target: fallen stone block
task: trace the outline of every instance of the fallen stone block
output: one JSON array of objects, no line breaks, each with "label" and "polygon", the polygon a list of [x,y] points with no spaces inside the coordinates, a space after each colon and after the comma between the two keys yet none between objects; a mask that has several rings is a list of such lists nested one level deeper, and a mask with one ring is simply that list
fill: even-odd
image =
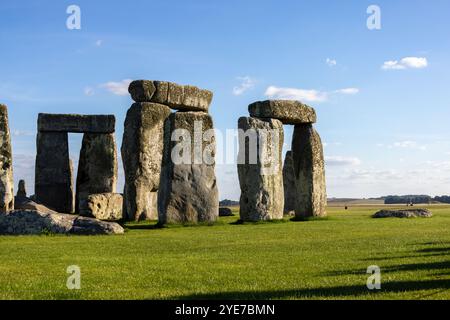
[{"label": "fallen stone block", "polygon": [[373,218],[416,218],[420,217],[421,218],[430,218],[433,216],[431,212],[429,210],[425,209],[410,209],[408,210],[383,210],[379,211],[373,215]]},{"label": "fallen stone block", "polygon": [[33,210],[17,210],[4,214],[0,214],[0,235],[22,235],[59,234],[94,235],[124,234],[124,230],[119,224],[111,222],[106,222],[94,219],[67,214],[51,213],[44,213]]},{"label": "fallen stone block", "polygon": [[234,215],[231,209],[229,208],[224,207],[220,207],[219,210],[219,216],[221,217],[225,217],[234,216]]},{"label": "fallen stone block", "polygon": [[85,207],[80,208],[80,215],[89,217],[93,217],[100,220],[107,220],[111,221],[116,220],[121,220],[123,217],[123,197],[121,194],[113,193],[104,193],[100,194],[92,194],[88,196],[85,203]]},{"label": "fallen stone block", "polygon": [[292,100],[267,100],[265,101],[259,101],[249,105],[249,112],[252,117],[278,119],[284,124],[307,124],[316,122],[316,113],[314,109],[298,101]]}]

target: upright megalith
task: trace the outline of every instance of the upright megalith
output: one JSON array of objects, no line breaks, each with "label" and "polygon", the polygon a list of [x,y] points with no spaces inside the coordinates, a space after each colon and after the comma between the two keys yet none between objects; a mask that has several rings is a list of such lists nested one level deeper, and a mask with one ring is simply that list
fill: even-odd
[{"label": "upright megalith", "polygon": [[116,193],[116,188],[118,171],[117,152],[116,144],[114,134],[110,133],[86,133],[83,135],[82,146],[80,152],[76,185],[76,212],[86,209],[88,196],[92,194],[111,193]]},{"label": "upright megalith", "polygon": [[238,122],[239,136],[238,173],[241,190],[240,205],[240,216],[242,221],[258,221],[282,219],[284,207],[284,197],[282,167],[282,150],[284,138],[283,124],[279,120],[271,119],[262,119],[250,117],[241,117]]},{"label": "upright megalith", "polygon": [[68,136],[67,132],[38,132],[37,137],[37,148],[35,178],[35,191],[36,201],[58,212],[67,213],[74,213],[74,207],[73,170],[69,157]]},{"label": "upright megalith", "polygon": [[297,218],[314,217],[321,217],[326,216],[326,190],[325,173],[323,149],[322,143],[319,135],[311,124],[300,124],[295,126],[292,143],[292,151],[294,166],[295,178],[297,193],[297,197],[295,213]]},{"label": "upright megalith", "polygon": [[295,215],[295,209],[297,197],[297,193],[295,181],[295,176],[293,160],[292,151],[286,152],[283,170],[284,199],[284,215]]},{"label": "upright megalith", "polygon": [[18,184],[18,190],[16,195],[17,197],[21,197],[23,198],[27,197],[26,187],[25,184],[25,180],[20,180]]},{"label": "upright megalith", "polygon": [[9,211],[14,209],[14,196],[12,155],[10,132],[9,128],[7,106],[0,104],[0,213],[5,213]]},{"label": "upright megalith", "polygon": [[170,115],[165,125],[164,148],[160,187],[158,193],[159,223],[163,224],[170,223],[192,223],[203,222],[212,223],[217,219],[219,212],[218,190],[215,172],[215,136],[212,118],[209,114],[202,112],[177,112]]},{"label": "upright megalith", "polygon": [[[128,220],[144,220],[155,219],[158,215],[156,211],[156,192],[159,187],[164,144],[164,124],[171,112],[168,106],[155,103],[145,102],[139,102],[133,104],[127,113],[124,127],[124,131],[121,151],[125,175],[124,200],[124,218]],[[146,93],[139,93],[144,97]],[[141,88],[143,92],[148,89]]]}]

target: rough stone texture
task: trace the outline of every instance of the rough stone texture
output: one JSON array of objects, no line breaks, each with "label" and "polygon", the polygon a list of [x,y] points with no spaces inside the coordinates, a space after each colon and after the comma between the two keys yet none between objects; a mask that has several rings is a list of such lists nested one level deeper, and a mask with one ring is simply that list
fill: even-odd
[{"label": "rough stone texture", "polygon": [[25,197],[27,196],[25,182],[24,180],[20,180],[18,186],[18,190],[16,196],[19,197]]},{"label": "rough stone texture", "polygon": [[115,119],[114,115],[88,115],[66,114],[50,114],[40,113],[38,117],[38,131],[45,132],[63,132],[86,133],[113,133],[115,130]]},{"label": "rough stone texture", "polygon": [[[165,141],[164,156],[162,164],[161,183],[158,195],[159,222],[163,224],[170,223],[192,223],[203,222],[212,223],[217,219],[219,212],[218,190],[215,173],[215,136],[211,130],[212,137],[201,137],[205,131],[213,129],[213,122],[211,116],[202,112],[176,112],[169,117],[165,125]],[[190,140],[186,139],[182,142],[171,141],[172,131],[183,128],[190,135]],[[181,146],[189,146],[191,150],[184,149],[187,162],[174,162],[171,156],[173,152],[179,155]],[[207,154],[212,157],[202,157],[201,154]]]},{"label": "rough stone texture", "polygon": [[157,213],[155,209],[155,192],[158,190],[160,182],[161,164],[163,155],[164,137],[164,123],[171,113],[170,109],[166,106],[160,104],[150,103],[136,103],[131,106],[127,113],[121,150],[122,158],[125,174],[124,201],[124,218],[128,220],[143,220],[156,217]]},{"label": "rough stone texture", "polygon": [[249,112],[252,117],[267,118],[271,118],[280,120],[285,124],[297,124],[316,123],[316,113],[314,109],[298,101],[292,100],[267,100],[265,101],[260,101],[249,105]]},{"label": "rough stone texture", "polygon": [[149,80],[136,80],[132,82],[131,82],[129,86],[128,91],[130,94],[133,100],[137,102],[150,102],[152,98],[156,91],[156,88],[154,82]]},{"label": "rough stone texture", "polygon": [[118,173],[117,155],[117,151],[114,134],[98,134],[86,133],[83,137],[79,160],[76,188],[76,212],[80,212],[81,208],[86,208],[86,201],[89,195],[103,193],[112,193],[116,192],[117,177]]},{"label": "rough stone texture", "polygon": [[122,211],[123,209],[123,198],[121,194],[113,193],[103,193],[101,194],[95,194],[89,195],[86,201],[86,207],[80,209],[80,214],[83,216],[94,217],[100,220],[121,220],[123,217]]},{"label": "rough stone texture", "polygon": [[221,217],[225,217],[234,216],[234,215],[231,209],[229,208],[224,207],[220,207],[219,210],[219,216]]},{"label": "rough stone texture", "polygon": [[161,81],[137,80],[131,83],[129,87],[129,91],[134,101],[139,102],[153,102],[166,105],[174,109],[182,111],[203,111],[207,112],[213,96],[212,92],[194,86],[186,85],[181,85],[174,83]]},{"label": "rough stone texture", "polygon": [[296,191],[295,176],[293,159],[292,155],[292,151],[288,151],[286,154],[283,169],[283,174],[284,196],[284,215],[295,215],[295,209],[297,196]]},{"label": "rough stone texture", "polygon": [[[240,208],[240,220],[247,221],[274,220],[283,218],[284,198],[282,167],[282,152],[284,137],[283,125],[279,120],[271,119],[260,119],[249,117],[241,117],[238,122],[238,128],[243,130],[246,135],[256,134],[258,138],[258,144],[257,149],[251,147],[256,139],[249,138],[241,136],[239,140],[238,169],[239,181],[241,189]],[[277,133],[274,135],[270,132]]]},{"label": "rough stone texture", "polygon": [[321,217],[326,216],[326,205],[327,201],[323,148],[320,137],[312,125],[296,125],[294,131],[292,143],[292,152],[294,164],[294,168],[296,183],[297,197],[295,214],[297,218],[314,217]]},{"label": "rough stone texture", "polygon": [[383,210],[379,211],[373,215],[373,218],[413,218],[417,217],[430,218],[432,217],[432,213],[429,210],[425,209],[412,209],[408,210]]},{"label": "rough stone texture", "polygon": [[29,210],[38,211],[42,213],[49,213],[53,214],[58,212],[55,211],[50,209],[43,205],[39,204],[35,202],[31,199],[26,197],[16,196],[15,199],[15,210]]},{"label": "rough stone texture", "polygon": [[37,139],[37,148],[35,178],[35,193],[36,201],[58,212],[69,213],[74,213],[73,171],[72,164],[69,158],[68,139],[68,134],[65,132],[38,132]]},{"label": "rough stone texture", "polygon": [[123,234],[124,230],[119,224],[111,222],[105,222],[94,219],[67,214],[51,213],[45,213],[33,210],[19,210],[12,211],[6,214],[0,214],[0,235],[25,235],[46,234],[50,233],[61,234],[94,235],[117,234]]},{"label": "rough stone texture", "polygon": [[4,213],[14,209],[14,190],[12,157],[12,153],[10,133],[8,119],[8,114],[6,106],[0,104],[0,213]]}]

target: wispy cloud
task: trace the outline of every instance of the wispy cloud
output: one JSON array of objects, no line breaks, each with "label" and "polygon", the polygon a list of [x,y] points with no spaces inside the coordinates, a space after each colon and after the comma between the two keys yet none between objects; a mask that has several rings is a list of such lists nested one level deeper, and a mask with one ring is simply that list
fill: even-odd
[{"label": "wispy cloud", "polygon": [[233,95],[237,95],[235,96],[241,95],[247,91],[255,87],[255,80],[248,76],[243,76],[245,77],[237,77],[237,81],[238,80],[241,82],[239,86],[235,86],[233,89]]},{"label": "wispy cloud", "polygon": [[84,90],[84,94],[87,96],[93,96],[94,94],[94,89],[91,87],[86,87]]},{"label": "wispy cloud", "polygon": [[333,67],[337,65],[337,61],[335,59],[327,58],[326,60],[326,64],[331,67]]},{"label": "wispy cloud", "polygon": [[324,102],[328,100],[331,96],[336,95],[354,95],[358,93],[360,89],[354,88],[346,88],[332,91],[328,92],[327,91],[311,90],[295,88],[285,88],[273,86],[270,86],[266,89],[265,94],[266,96],[273,99],[290,100],[298,100],[308,102]]},{"label": "wispy cloud", "polygon": [[325,159],[326,164],[332,166],[356,166],[361,164],[361,160],[359,158],[355,157],[332,156],[326,156]]},{"label": "wispy cloud", "polygon": [[422,57],[406,57],[399,60],[401,61],[395,60],[391,60],[387,61],[382,65],[382,69],[385,70],[395,70],[414,69],[418,69],[425,68],[428,66],[428,62],[426,58]]},{"label": "wispy cloud", "polygon": [[100,39],[96,41],[95,44],[97,47],[101,47],[103,43],[103,40],[100,40]]},{"label": "wispy cloud", "polygon": [[421,145],[415,141],[407,140],[403,141],[394,142],[392,145],[387,146],[390,148],[394,148],[413,149],[421,150],[423,151],[427,149],[427,146],[425,145]]},{"label": "wispy cloud", "polygon": [[117,82],[111,81],[100,85],[100,87],[105,89],[115,95],[124,96],[128,95],[128,90],[129,84],[133,81],[129,79],[124,79],[124,80]]}]

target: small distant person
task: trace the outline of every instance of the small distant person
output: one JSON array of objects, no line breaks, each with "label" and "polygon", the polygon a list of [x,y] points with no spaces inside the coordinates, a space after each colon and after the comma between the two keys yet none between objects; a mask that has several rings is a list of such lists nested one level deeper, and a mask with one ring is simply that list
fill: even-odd
[{"label": "small distant person", "polygon": [[345,206],[345,210],[348,210],[348,206]]}]

